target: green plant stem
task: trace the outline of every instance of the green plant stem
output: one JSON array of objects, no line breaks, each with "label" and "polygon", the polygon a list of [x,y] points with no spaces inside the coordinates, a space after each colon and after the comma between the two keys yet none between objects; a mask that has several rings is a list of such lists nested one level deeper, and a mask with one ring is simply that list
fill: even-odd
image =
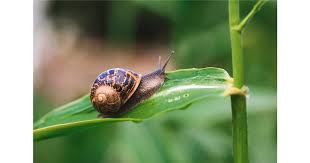
[{"label": "green plant stem", "polygon": [[[235,163],[248,163],[248,154],[247,131],[247,121],[246,104],[246,100],[245,96],[239,95],[231,95],[232,116],[232,120],[233,140],[233,154]],[[234,29],[234,27],[238,26],[240,22],[239,11],[239,0],[228,0],[229,10],[229,14],[230,34],[231,42],[233,74],[234,80],[234,87],[241,88],[244,84],[244,74],[243,53],[241,35],[240,31]]]},{"label": "green plant stem", "polygon": [[264,4],[265,4],[266,0],[261,0],[257,1],[255,5],[254,5],[252,9],[244,19],[236,26],[235,25],[233,29],[238,31],[241,32],[242,32],[245,27],[253,17],[261,8]]},{"label": "green plant stem", "polygon": [[234,86],[238,88],[241,88],[244,84],[244,73],[243,54],[242,43],[241,36],[241,32],[234,30],[234,27],[238,25],[240,20],[239,15],[239,1],[237,0],[229,0],[229,14],[230,34],[231,43],[232,57],[233,74],[234,82]]},{"label": "green plant stem", "polygon": [[233,150],[234,162],[237,163],[248,163],[248,152],[247,131],[247,119],[246,104],[246,100],[245,96],[236,95],[232,95],[234,96],[231,96],[232,116],[233,134]]}]

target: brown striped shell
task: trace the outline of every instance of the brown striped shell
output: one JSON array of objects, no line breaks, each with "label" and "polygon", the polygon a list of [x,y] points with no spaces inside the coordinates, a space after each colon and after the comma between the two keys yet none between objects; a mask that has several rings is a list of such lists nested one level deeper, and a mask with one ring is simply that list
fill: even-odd
[{"label": "brown striped shell", "polygon": [[129,70],[118,68],[113,68],[115,69],[110,69],[98,75],[91,88],[91,92],[90,96],[92,103],[96,110],[102,114],[110,115],[118,112],[122,105],[126,103],[136,90],[140,84],[142,75]]}]

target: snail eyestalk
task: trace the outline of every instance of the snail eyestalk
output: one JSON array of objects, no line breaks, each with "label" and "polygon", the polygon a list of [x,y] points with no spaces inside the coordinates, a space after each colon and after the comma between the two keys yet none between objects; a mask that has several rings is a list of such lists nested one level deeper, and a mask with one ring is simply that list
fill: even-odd
[{"label": "snail eyestalk", "polygon": [[175,51],[171,51],[171,52],[163,67],[162,66],[162,71],[165,71],[165,69],[170,60],[170,59],[173,53],[174,55]]},{"label": "snail eyestalk", "polygon": [[161,69],[161,56],[159,56],[158,61],[158,68]]}]

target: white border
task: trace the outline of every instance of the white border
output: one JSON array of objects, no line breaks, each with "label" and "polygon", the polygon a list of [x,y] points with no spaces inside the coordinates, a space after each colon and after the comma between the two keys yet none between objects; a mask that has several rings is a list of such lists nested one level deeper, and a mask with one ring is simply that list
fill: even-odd
[{"label": "white border", "polygon": [[0,116],[0,155],[0,162],[4,163],[13,162],[33,162],[33,142],[32,137],[33,109],[33,89],[33,69],[33,56],[32,49],[33,27],[32,20],[33,18],[32,1],[2,1],[0,7],[0,57],[1,55],[0,62],[0,92],[1,97]]},{"label": "white border", "polygon": [[310,142],[310,99],[309,90],[310,78],[309,80],[310,72],[309,66],[310,64],[310,40],[310,26],[309,1],[278,1],[278,163],[287,163],[300,162],[298,163],[310,162],[309,152]]},{"label": "white border", "polygon": [[[32,4],[28,1],[4,1],[1,3],[0,16],[1,23],[0,34],[0,57],[0,70],[1,78],[0,87],[1,93],[0,123],[1,127],[0,148],[1,157],[0,162],[32,162],[33,157],[32,152],[33,145],[32,136],[32,112],[33,60],[32,45],[33,41],[32,24],[33,15]],[[297,162],[310,162],[309,152],[310,142],[309,126],[310,112],[309,77],[310,53],[310,49],[309,1],[279,1],[278,4],[278,105],[278,163]]]}]

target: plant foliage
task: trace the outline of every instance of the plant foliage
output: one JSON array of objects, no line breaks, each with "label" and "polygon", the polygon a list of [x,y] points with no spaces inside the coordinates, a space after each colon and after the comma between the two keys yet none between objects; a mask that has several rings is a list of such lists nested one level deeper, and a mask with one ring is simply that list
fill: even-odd
[{"label": "plant foliage", "polygon": [[88,94],[74,101],[55,109],[44,116],[35,123],[33,132],[34,136],[34,140],[39,140],[59,136],[89,128],[97,126],[116,122],[127,121],[140,122],[157,114],[175,110],[184,109],[188,108],[192,104],[203,99],[210,99],[225,96],[225,91],[232,85],[231,78],[225,70],[218,68],[211,68],[193,69],[187,69],[179,70],[167,73],[168,80],[164,84],[157,93],[156,93],[150,98],[139,104],[135,107],[125,114],[118,118],[97,118],[98,113],[96,112],[91,103]]}]

